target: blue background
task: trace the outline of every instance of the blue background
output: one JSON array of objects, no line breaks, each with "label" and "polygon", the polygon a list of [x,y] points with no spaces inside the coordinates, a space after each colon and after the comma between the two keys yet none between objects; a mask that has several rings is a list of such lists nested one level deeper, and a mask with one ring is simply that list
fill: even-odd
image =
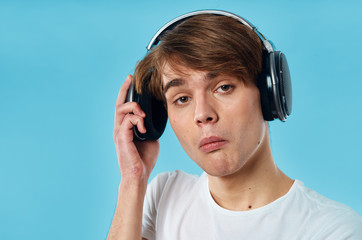
[{"label": "blue background", "polygon": [[[292,178],[300,179],[309,187],[330,198],[347,204],[362,214],[362,186],[361,132],[362,105],[361,58],[362,20],[360,12],[362,5],[360,1],[249,1],[216,0],[156,1],[35,1],[0,1],[0,239],[105,239],[115,210],[120,175],[112,136],[114,115],[114,106],[119,89],[127,75],[133,73],[135,65],[146,53],[145,47],[153,35],[163,24],[177,16],[190,11],[207,8],[228,10],[244,17],[253,23],[287,55],[293,80],[294,100],[293,113],[286,123],[275,121],[271,123],[271,140],[274,157],[278,166]],[[161,141],[161,152],[152,177],[161,172],[178,169],[198,174],[202,171],[185,155],[169,125]]]}]

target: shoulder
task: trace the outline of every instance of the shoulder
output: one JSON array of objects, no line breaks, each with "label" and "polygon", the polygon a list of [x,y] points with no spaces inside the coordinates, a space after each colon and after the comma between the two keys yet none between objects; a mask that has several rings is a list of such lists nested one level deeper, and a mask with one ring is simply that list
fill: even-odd
[{"label": "shoulder", "polygon": [[[342,203],[330,199],[309,188],[305,187],[303,183],[297,180],[296,179],[299,197],[297,198],[301,208],[308,213],[310,217],[310,221],[313,225],[318,226],[320,238],[331,239],[326,236],[331,236],[345,239],[362,239],[362,218],[358,213],[348,206]],[[358,238],[353,237],[358,236]]]},{"label": "shoulder", "polygon": [[161,173],[156,176],[155,177],[151,182],[151,183],[154,181],[171,181],[180,180],[193,181],[199,178],[199,177],[200,176],[187,173],[181,170],[177,170],[173,171],[170,171]]},{"label": "shoulder", "polygon": [[170,186],[175,185],[183,186],[186,187],[191,185],[196,181],[198,180],[199,176],[186,173],[181,170],[176,170],[176,171],[160,173],[153,179],[149,185],[150,187],[154,187],[163,189]]},{"label": "shoulder", "polygon": [[194,188],[196,183],[201,178],[197,175],[194,175],[186,173],[180,170],[176,170],[176,171],[160,173],[151,181],[147,188],[147,192],[146,196],[150,197],[157,202],[165,195],[171,195],[175,197],[186,192],[191,192],[190,189]]},{"label": "shoulder", "polygon": [[305,186],[303,182],[296,180],[296,186],[300,195],[300,197],[305,199],[309,206],[310,207],[314,210],[318,212],[326,212],[336,214],[341,214],[341,213],[345,214],[347,213],[356,214],[359,216],[353,209],[346,205],[328,198],[309,188]]}]

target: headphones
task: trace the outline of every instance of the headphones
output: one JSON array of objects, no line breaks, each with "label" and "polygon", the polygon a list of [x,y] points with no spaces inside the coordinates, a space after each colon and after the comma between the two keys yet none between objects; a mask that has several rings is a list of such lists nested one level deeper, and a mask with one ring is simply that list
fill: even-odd
[{"label": "headphones", "polygon": [[[284,122],[291,113],[292,107],[292,94],[291,81],[288,64],[285,55],[279,51],[275,51],[275,48],[271,41],[267,40],[257,29],[257,28],[245,19],[239,16],[229,12],[217,10],[201,10],[188,13],[178,17],[165,24],[153,37],[147,47],[147,50],[150,51],[157,46],[162,36],[166,31],[171,30],[180,23],[189,18],[196,15],[207,14],[211,14],[231,17],[237,20],[251,29],[258,35],[264,46],[263,57],[263,65],[262,70],[257,80],[257,84],[260,92],[261,104],[264,120],[271,121],[277,118]],[[156,99],[147,91],[147,87],[143,87],[143,95],[136,94],[133,82],[128,91],[126,102],[138,102],[146,115],[144,122],[147,132],[142,135],[134,125],[134,139],[141,140],[157,140],[162,134],[166,126],[167,120],[167,112],[162,101]],[[147,78],[145,82],[150,81]]]}]

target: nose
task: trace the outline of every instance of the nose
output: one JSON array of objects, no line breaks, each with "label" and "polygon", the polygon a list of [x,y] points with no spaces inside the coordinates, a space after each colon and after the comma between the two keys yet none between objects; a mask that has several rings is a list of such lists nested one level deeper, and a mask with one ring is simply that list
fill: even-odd
[{"label": "nose", "polygon": [[214,123],[218,121],[218,116],[216,111],[211,101],[204,97],[200,97],[200,98],[196,100],[195,108],[194,119],[195,124],[200,125],[198,126],[205,124],[210,124]]}]

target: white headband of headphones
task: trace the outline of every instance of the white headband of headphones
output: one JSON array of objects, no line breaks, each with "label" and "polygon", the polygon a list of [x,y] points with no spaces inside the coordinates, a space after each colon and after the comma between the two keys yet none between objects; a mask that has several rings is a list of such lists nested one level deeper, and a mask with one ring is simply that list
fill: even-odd
[{"label": "white headband of headphones", "polygon": [[200,10],[198,11],[191,12],[180,16],[172,20],[167,23],[161,28],[158,30],[151,40],[147,47],[148,52],[149,51],[159,43],[161,35],[166,31],[172,29],[181,22],[186,19],[193,16],[197,15],[206,14],[210,14],[226,16],[231,17],[237,20],[250,28],[258,35],[262,42],[265,48],[269,53],[274,51],[275,48],[272,43],[268,40],[259,32],[255,26],[245,19],[235,14],[226,11],[216,10]]}]

